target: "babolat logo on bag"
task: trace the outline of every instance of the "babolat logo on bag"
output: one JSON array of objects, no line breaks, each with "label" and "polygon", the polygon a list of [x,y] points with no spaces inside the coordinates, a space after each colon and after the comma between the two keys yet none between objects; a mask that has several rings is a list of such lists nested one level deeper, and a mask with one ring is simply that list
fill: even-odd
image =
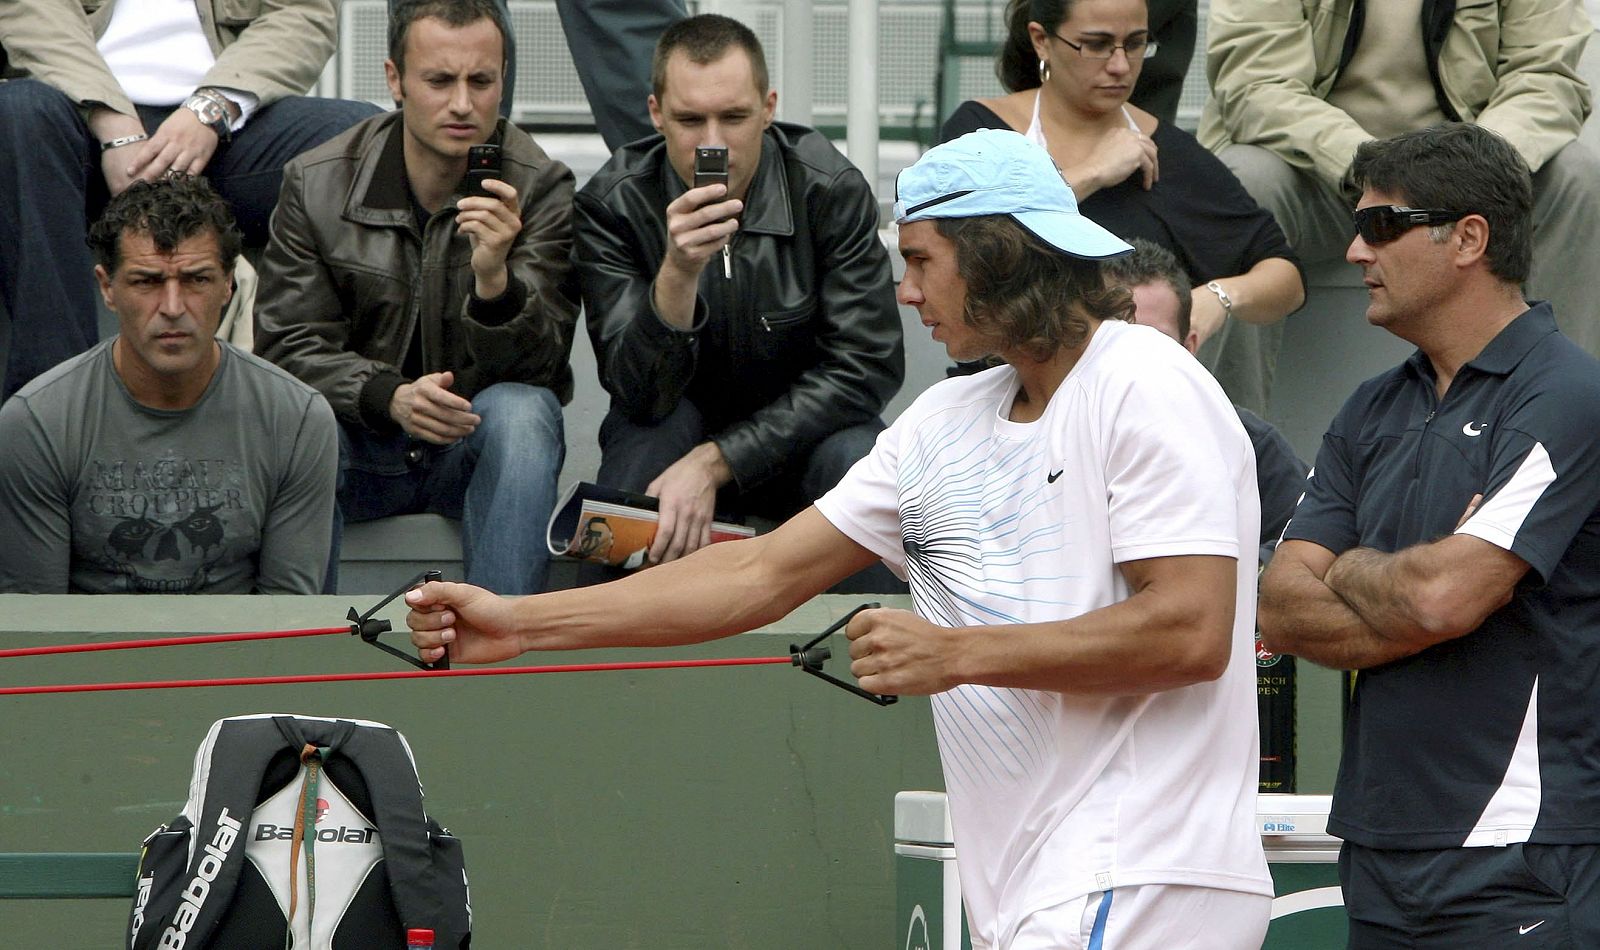
[{"label": "babolat logo on bag", "polygon": [[128,931],[128,950],[361,950],[404,947],[407,928],[433,929],[436,947],[464,950],[470,946],[470,901],[459,842],[425,814],[414,761],[403,736],[381,723],[279,715],[227,718],[214,724],[197,753],[189,798],[181,814],[145,839]]}]

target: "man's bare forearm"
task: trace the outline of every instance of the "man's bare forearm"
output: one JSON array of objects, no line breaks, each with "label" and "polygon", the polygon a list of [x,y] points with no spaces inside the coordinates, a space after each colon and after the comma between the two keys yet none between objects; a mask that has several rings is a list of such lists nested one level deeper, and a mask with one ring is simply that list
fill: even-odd
[{"label": "man's bare forearm", "polygon": [[639,571],[617,582],[528,597],[518,602],[523,611],[519,630],[523,651],[604,647],[680,645],[711,640],[754,629],[781,618],[803,602],[877,559],[843,535],[813,509],[808,509],[774,531],[751,539],[712,544],[682,559]]},{"label": "man's bare forearm", "polygon": [[1458,608],[1464,598],[1451,590],[1455,585],[1443,574],[1436,543],[1415,545],[1389,555],[1370,548],[1354,548],[1339,556],[1325,578],[1331,588],[1353,608],[1371,628],[1382,631],[1387,639],[1410,646],[1413,653],[1475,630],[1482,617],[1476,611],[1466,618]]},{"label": "man's bare forearm", "polygon": [[1363,669],[1393,661],[1416,652],[1410,645],[1387,638],[1381,630],[1369,624],[1350,602],[1305,564],[1286,559],[1270,564],[1261,586],[1258,623],[1263,642],[1269,649],[1302,657],[1320,665],[1337,669]]}]

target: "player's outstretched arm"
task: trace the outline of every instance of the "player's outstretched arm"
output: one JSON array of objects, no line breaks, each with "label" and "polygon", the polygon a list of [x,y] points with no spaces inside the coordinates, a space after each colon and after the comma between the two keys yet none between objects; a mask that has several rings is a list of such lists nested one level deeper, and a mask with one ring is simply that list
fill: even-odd
[{"label": "player's outstretched arm", "polygon": [[875,556],[835,528],[814,508],[809,508],[772,532],[745,540],[713,544],[684,558],[653,567],[612,583],[513,599],[503,598],[470,585],[434,582],[406,594],[413,643],[424,661],[433,662],[448,650],[451,662],[482,663],[511,658],[527,651],[632,646],[667,646],[711,640],[754,629],[781,618],[804,601],[875,561]]}]

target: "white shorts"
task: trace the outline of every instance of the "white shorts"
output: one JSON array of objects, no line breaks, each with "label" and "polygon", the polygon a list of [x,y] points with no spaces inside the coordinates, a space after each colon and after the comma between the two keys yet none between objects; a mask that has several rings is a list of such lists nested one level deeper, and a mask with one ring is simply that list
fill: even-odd
[{"label": "white shorts", "polygon": [[1259,950],[1268,930],[1272,897],[1222,889],[1177,885],[1145,885],[1120,887],[1079,897],[1035,912],[1024,919],[1010,939],[996,950],[1174,950]]}]

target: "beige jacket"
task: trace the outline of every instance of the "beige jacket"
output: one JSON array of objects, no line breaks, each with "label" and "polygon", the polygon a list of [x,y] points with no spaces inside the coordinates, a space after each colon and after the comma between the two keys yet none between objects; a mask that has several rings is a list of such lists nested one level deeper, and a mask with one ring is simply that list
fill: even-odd
[{"label": "beige jacket", "polygon": [[[1331,185],[1338,185],[1361,142],[1373,138],[1349,116],[1324,100],[1339,77],[1340,59],[1355,6],[1384,0],[1212,0],[1208,27],[1207,72],[1213,92],[1200,117],[1199,141],[1214,152],[1233,142],[1261,146]],[[1438,82],[1449,105],[1462,121],[1477,123],[1506,137],[1535,171],[1577,136],[1591,105],[1588,87],[1575,70],[1592,28],[1579,3],[1566,0],[1457,0],[1436,52]],[[1440,0],[1424,0],[1425,19]]]},{"label": "beige jacket", "polygon": [[[195,0],[202,27],[217,61],[201,85],[238,89],[255,95],[263,106],[285,96],[302,94],[315,83],[336,45],[336,0]],[[109,24],[114,0],[0,0],[0,48],[7,78],[30,77],[45,82],[81,104],[100,103],[132,116],[134,108],[96,49],[96,41]]]}]

